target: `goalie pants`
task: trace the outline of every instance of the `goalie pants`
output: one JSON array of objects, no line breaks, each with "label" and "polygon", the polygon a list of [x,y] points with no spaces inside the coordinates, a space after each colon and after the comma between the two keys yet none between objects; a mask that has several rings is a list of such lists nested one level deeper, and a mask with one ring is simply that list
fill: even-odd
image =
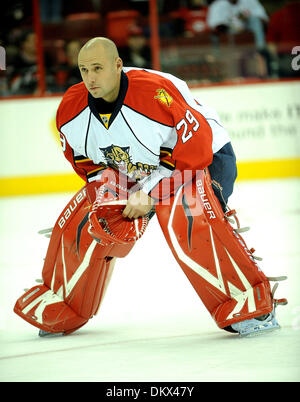
[{"label": "goalie pants", "polygon": [[221,205],[224,212],[226,211],[226,207],[228,200],[229,196],[232,194],[233,190],[234,183],[237,177],[236,159],[231,143],[227,143],[226,145],[222,147],[219,151],[214,154],[212,164],[208,168],[211,177],[213,190]]}]

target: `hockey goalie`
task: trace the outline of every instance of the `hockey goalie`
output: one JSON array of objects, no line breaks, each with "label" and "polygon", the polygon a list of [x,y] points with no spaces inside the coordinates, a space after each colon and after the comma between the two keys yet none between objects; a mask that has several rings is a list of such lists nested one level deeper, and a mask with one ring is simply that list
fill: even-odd
[{"label": "hockey goalie", "polygon": [[42,283],[31,288],[17,300],[14,311],[26,321],[39,328],[41,337],[52,334],[70,334],[84,325],[96,314],[101,304],[117,258],[125,258],[146,230],[149,219],[156,213],[161,228],[174,257],[170,263],[178,263],[219,328],[245,336],[280,328],[274,313],[276,305],[286,303],[285,299],[277,300],[269,284],[272,279],[265,276],[242,237],[235,211],[229,209],[227,204],[236,176],[236,161],[228,133],[222,125],[216,112],[194,98],[186,83],[175,76],[158,71],[130,67],[124,68],[116,46],[110,39],[101,37],[91,39],[80,50],[77,62],[83,81],[70,87],[64,95],[57,112],[57,125],[64,155],[86,184],[70,201],[59,216],[53,228],[42,272]]}]

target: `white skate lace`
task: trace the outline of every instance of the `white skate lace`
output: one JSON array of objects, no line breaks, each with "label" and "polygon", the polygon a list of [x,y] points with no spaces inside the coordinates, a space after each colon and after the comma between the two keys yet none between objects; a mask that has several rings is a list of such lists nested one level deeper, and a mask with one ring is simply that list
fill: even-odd
[{"label": "white skate lace", "polygon": [[[230,222],[231,226],[232,225],[236,224],[237,227],[233,229],[236,233],[240,233],[245,232],[250,230],[250,227],[241,227],[240,224],[239,220],[237,217],[237,215],[236,210],[232,209],[231,209],[225,213],[224,216],[226,220]],[[229,218],[231,217],[235,218],[233,219]]]},{"label": "white skate lace", "polygon": [[279,276],[277,277],[268,277],[266,278],[270,281],[268,282],[276,282],[273,287],[271,291],[272,297],[274,304],[275,308],[278,305],[287,305],[288,303],[287,299],[286,298],[276,299],[274,297],[276,291],[279,285],[279,283],[277,282],[283,281],[287,279],[287,276]]},{"label": "white skate lace", "polygon": [[[231,226],[235,225],[238,227],[234,228],[233,227],[234,232],[238,234],[250,230],[250,227],[241,227],[240,224],[239,220],[237,216],[236,210],[232,209],[231,209],[227,206],[228,210],[224,215],[225,219],[231,224]],[[283,281],[287,279],[287,276],[280,276],[276,277],[267,277],[270,283],[271,282],[276,282],[271,290],[272,298],[274,302],[275,307],[278,305],[285,305],[289,302],[284,298],[280,299],[276,299],[275,300],[274,295],[279,285],[279,283],[277,282]],[[262,261],[263,259],[260,257],[254,255],[255,250],[256,249],[252,248],[249,250],[253,258],[256,260]],[[241,236],[238,237],[242,240],[243,240]]]},{"label": "white skate lace", "polygon": [[[241,227],[240,224],[239,220],[237,216],[236,210],[232,209],[229,209],[224,215],[225,219],[230,223],[233,228],[234,232],[238,234],[239,235],[239,234],[250,230],[250,227],[246,226],[247,227]],[[264,260],[261,257],[254,255],[255,249],[253,248],[249,249],[253,259],[260,261]],[[241,236],[239,236],[240,238],[245,243]],[[236,225],[236,227],[234,227],[232,226]],[[233,218],[233,219],[231,218],[232,216]]]}]

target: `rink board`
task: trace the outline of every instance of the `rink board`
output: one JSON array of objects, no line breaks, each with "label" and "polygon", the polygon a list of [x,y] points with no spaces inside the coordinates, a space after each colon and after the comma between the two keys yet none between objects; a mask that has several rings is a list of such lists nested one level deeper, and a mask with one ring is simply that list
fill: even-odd
[{"label": "rink board", "polygon": [[[209,105],[217,110],[223,124],[229,132],[238,162],[238,180],[300,177],[300,102],[298,94],[300,93],[300,81],[286,82],[260,83],[248,85],[220,86],[192,88],[192,92],[200,103]],[[0,180],[0,196],[70,191],[75,191],[83,185],[83,181],[75,175],[70,165],[65,159],[62,153],[55,124],[55,114],[62,97],[53,97],[0,100],[1,122],[0,147],[4,150],[1,167]]]}]

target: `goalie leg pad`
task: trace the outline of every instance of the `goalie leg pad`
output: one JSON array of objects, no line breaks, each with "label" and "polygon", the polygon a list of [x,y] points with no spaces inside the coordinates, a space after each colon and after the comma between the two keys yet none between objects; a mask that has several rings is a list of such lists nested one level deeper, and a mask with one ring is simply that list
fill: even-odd
[{"label": "goalie leg pad", "polygon": [[70,201],[60,215],[53,229],[42,272],[43,285],[33,287],[20,297],[15,304],[14,311],[25,320],[39,328],[48,332],[59,332],[70,333],[82,326],[97,312],[112,273],[115,257],[123,257],[129,253],[135,243],[120,245],[112,243],[103,245],[91,237],[88,231],[89,227],[89,213],[91,204],[95,199],[99,183],[93,182],[83,187]]},{"label": "goalie leg pad", "polygon": [[219,327],[223,328],[237,322],[271,312],[273,308],[272,298],[269,281],[258,266],[242,238],[225,218],[224,213],[212,189],[210,177],[208,171],[200,171],[193,181],[182,186],[170,200],[170,205],[157,205],[156,209],[159,222],[168,243],[177,261],[213,318]]},{"label": "goalie leg pad", "polygon": [[86,323],[87,319],[81,317],[72,310],[61,298],[45,285],[39,285],[41,286],[36,286],[27,291],[23,296],[18,299],[14,308],[15,313],[31,324],[47,332],[58,333],[67,333],[72,332]]}]

